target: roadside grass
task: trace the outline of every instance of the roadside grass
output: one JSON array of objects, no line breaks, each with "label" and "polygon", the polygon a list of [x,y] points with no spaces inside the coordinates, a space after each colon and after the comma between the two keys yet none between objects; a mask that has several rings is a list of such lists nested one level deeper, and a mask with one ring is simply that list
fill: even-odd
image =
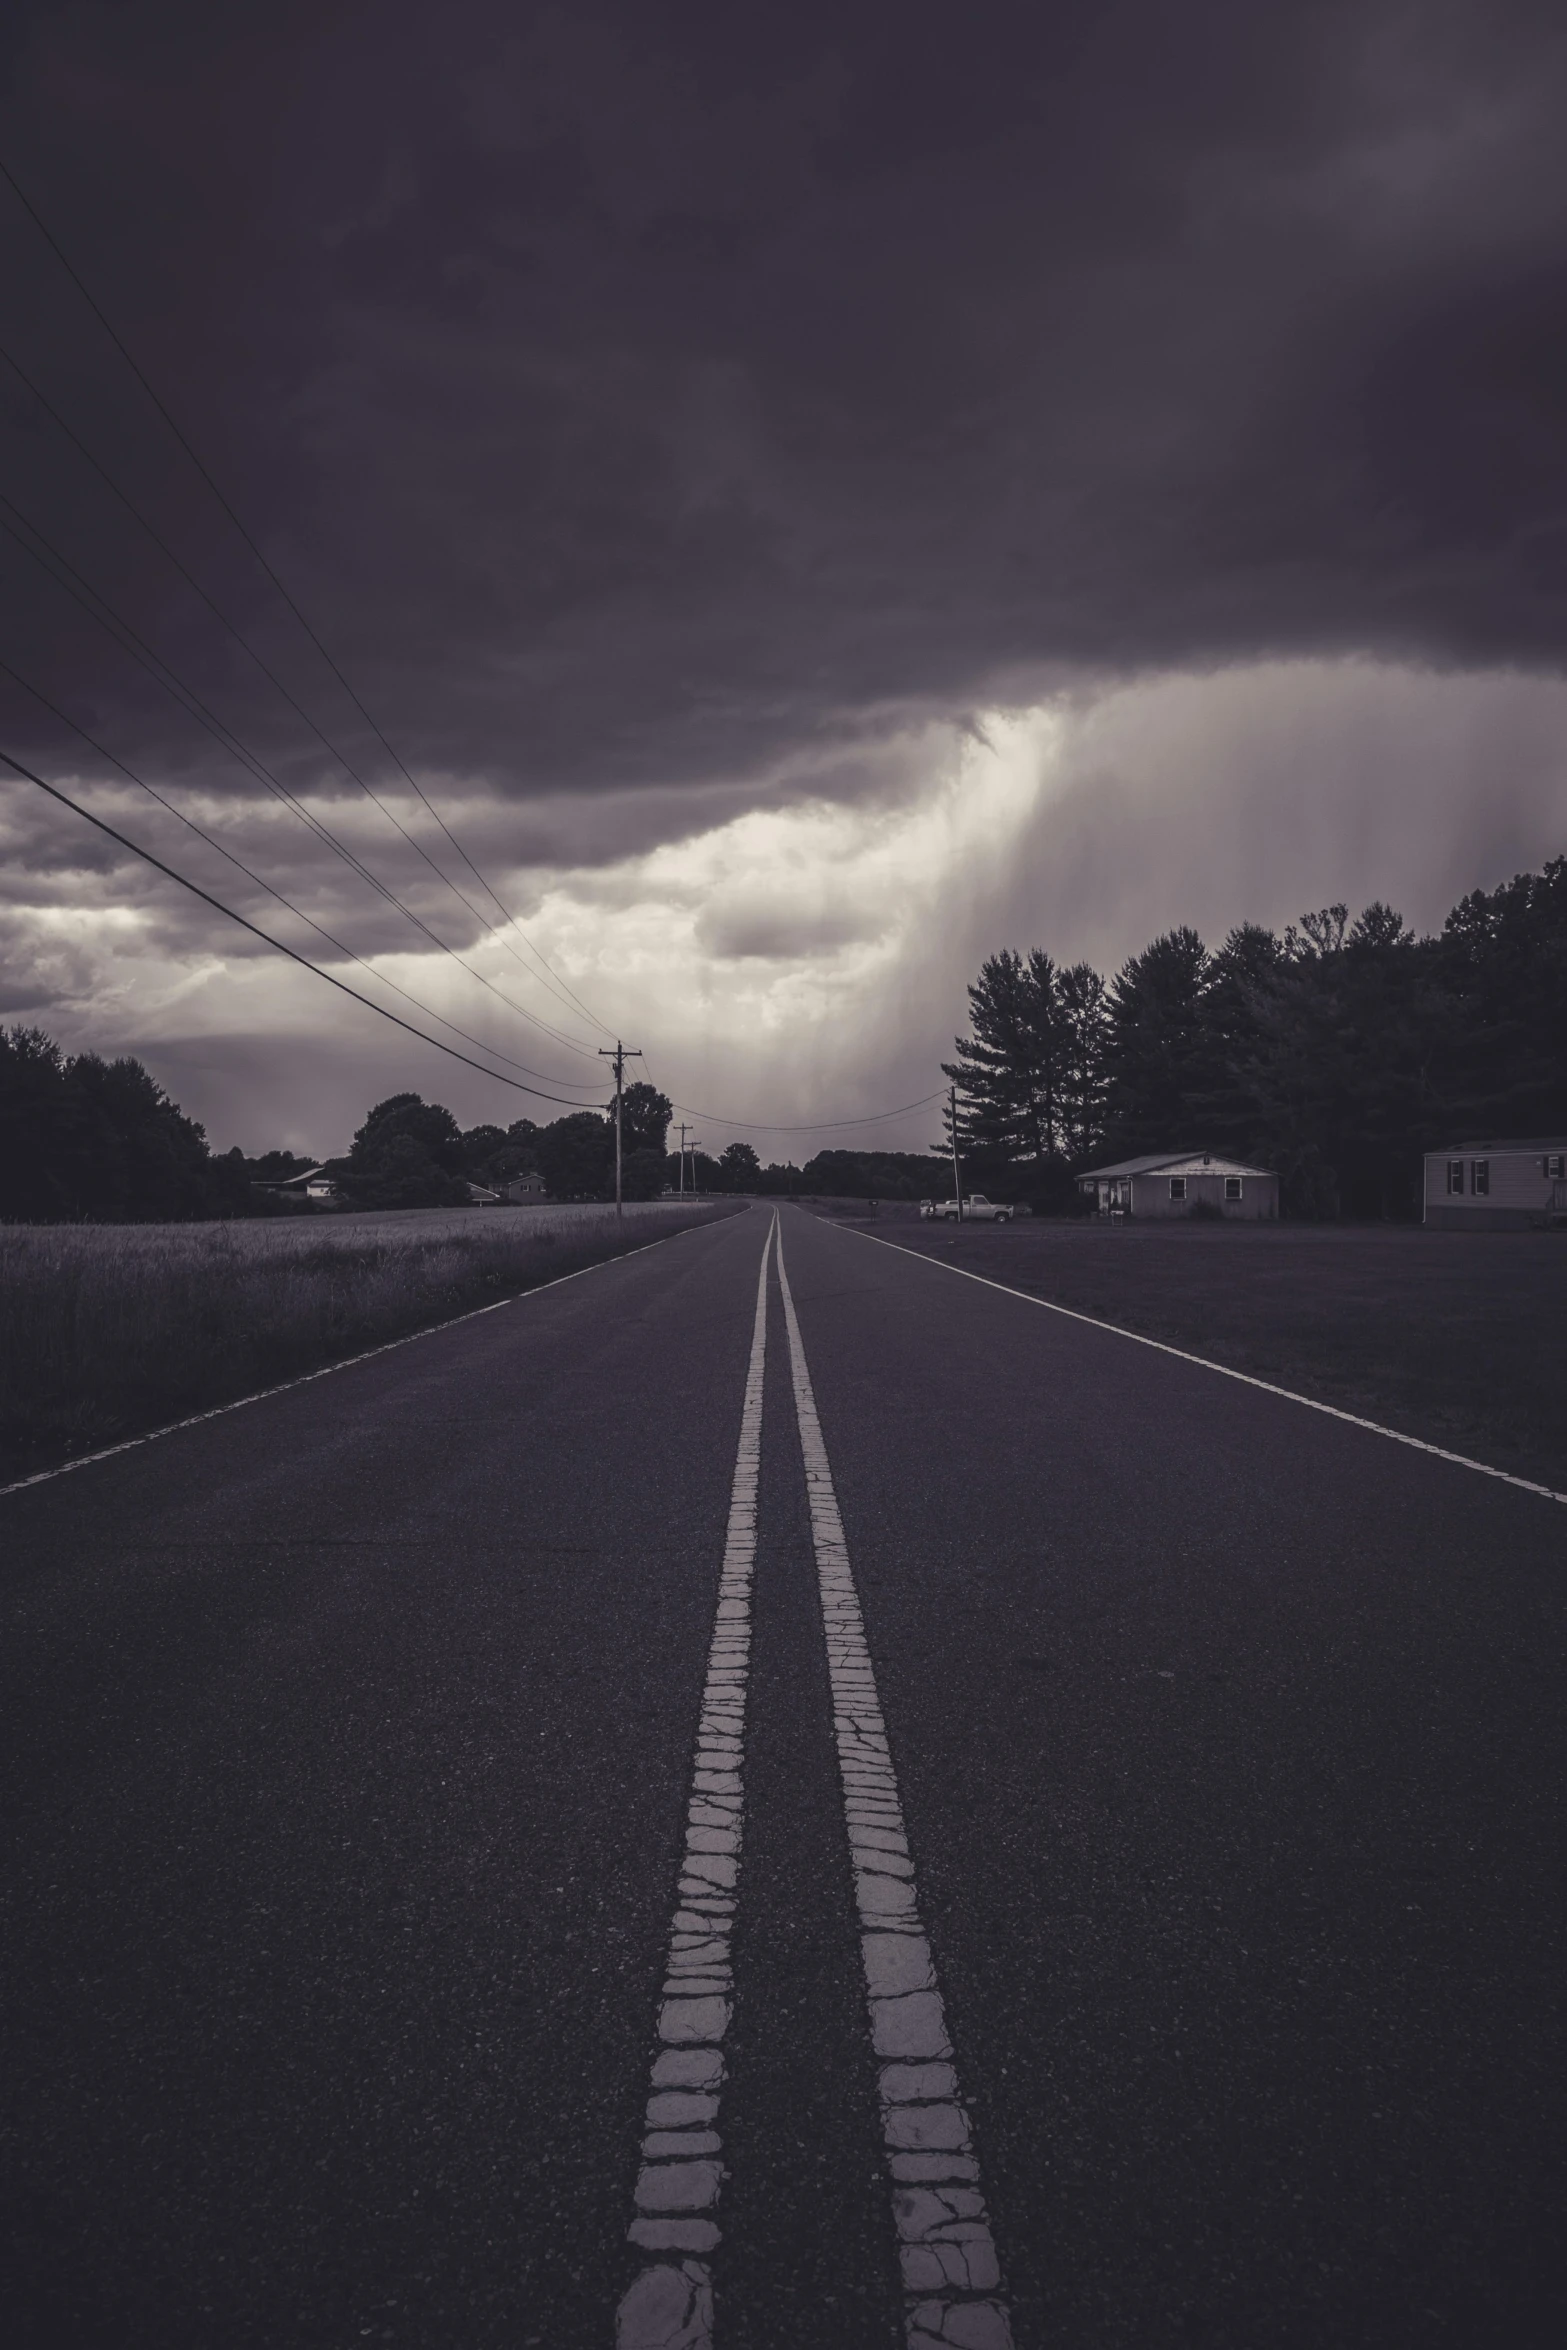
[{"label": "roadside grass", "polygon": [[862,1210],[855,1222],[879,1236],[1078,1311],[1131,1329],[1567,1493],[1567,1235],[1548,1233],[1465,1234],[1408,1227],[1022,1221],[1003,1228],[934,1226],[886,1210],[869,1220]]},{"label": "roadside grass", "polygon": [[737,1210],[738,1203],[691,1208],[659,1203],[628,1205],[619,1223],[611,1206],[420,1211],[217,1224],[0,1226],[0,1483],[257,1390]]}]

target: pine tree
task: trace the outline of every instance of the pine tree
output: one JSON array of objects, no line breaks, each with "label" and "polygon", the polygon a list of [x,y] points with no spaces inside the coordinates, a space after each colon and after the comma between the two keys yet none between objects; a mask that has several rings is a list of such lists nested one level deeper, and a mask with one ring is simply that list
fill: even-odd
[{"label": "pine tree", "polygon": [[1062,1059],[1065,1040],[1053,960],[1041,949],[1032,950],[1027,961],[1010,948],[986,960],[969,992],[972,1039],[955,1039],[957,1059],[942,1070],[958,1084],[960,1099],[960,1145],[1008,1160],[1046,1160],[1060,1148]]},{"label": "pine tree", "polygon": [[1103,1141],[1108,1033],[1108,996],[1104,981],[1088,963],[1081,962],[1058,972],[1056,989],[1061,1033],[1060,1072],[1058,1085],[1060,1149],[1075,1169],[1087,1165]]},{"label": "pine tree", "polygon": [[1439,972],[1454,1004],[1454,1041],[1451,1076],[1456,1122],[1475,1133],[1559,1132],[1567,1128],[1567,857],[1557,857],[1538,874],[1522,874],[1492,892],[1472,891],[1448,916],[1438,948]]},{"label": "pine tree", "polygon": [[1211,957],[1195,930],[1184,926],[1162,936],[1123,966],[1110,992],[1106,1116],[1108,1147],[1115,1157],[1202,1144],[1199,1103],[1213,1090],[1216,1076],[1202,1010]]}]

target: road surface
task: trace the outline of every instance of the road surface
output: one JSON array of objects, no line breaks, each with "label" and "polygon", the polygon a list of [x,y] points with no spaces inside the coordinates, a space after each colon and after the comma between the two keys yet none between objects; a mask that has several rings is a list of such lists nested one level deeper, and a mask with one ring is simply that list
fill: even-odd
[{"label": "road surface", "polygon": [[792,1330],[762,1205],[314,1382],[3,1498],[5,2311],[16,2344],[549,2346],[714,2342],[717,2350],[873,2350],[915,2337],[980,2346],[1543,2344],[1567,2340],[1567,2074],[1563,2065],[1567,1511],[786,1208],[777,1222]]}]

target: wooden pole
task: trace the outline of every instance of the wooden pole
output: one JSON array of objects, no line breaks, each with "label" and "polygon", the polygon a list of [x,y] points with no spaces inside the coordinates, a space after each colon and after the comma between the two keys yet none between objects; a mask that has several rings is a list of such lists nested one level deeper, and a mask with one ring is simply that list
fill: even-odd
[{"label": "wooden pole", "polygon": [[950,1090],[950,1124],[957,1218],[960,1224],[963,1220],[963,1203],[957,1141],[958,1132],[956,1090],[954,1084]]}]

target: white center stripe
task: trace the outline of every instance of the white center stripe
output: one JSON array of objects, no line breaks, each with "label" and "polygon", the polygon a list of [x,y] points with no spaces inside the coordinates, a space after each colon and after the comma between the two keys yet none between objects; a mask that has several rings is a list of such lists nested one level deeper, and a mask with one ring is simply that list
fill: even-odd
[{"label": "white center stripe", "polygon": [[706,2260],[721,2235],[714,2215],[723,2174],[717,2122],[724,2069],[721,2048],[732,2010],[730,1952],[742,1827],[742,1751],[750,1640],[750,1598],[755,1555],[765,1351],[768,1259],[778,1224],[774,1215],[764,1243],[715,1626],[701,1712],[680,1882],[658,2023],[659,2053],[654,2060],[630,2240],[648,2252],[688,2255],[647,2264],[624,2296],[617,2314],[617,2350],[708,2350],[712,2337],[712,2284]]},{"label": "white center stripe", "polygon": [[1000,2273],[954,2067],[931,1952],[920,1919],[902,1811],[848,1553],[778,1235],[778,1264],[828,1652],[836,1737],[853,1865],[872,2038],[880,2064],[879,2089],[904,2283],[908,2349],[1010,2350],[1012,2338],[1006,2304],[997,2295]]}]

